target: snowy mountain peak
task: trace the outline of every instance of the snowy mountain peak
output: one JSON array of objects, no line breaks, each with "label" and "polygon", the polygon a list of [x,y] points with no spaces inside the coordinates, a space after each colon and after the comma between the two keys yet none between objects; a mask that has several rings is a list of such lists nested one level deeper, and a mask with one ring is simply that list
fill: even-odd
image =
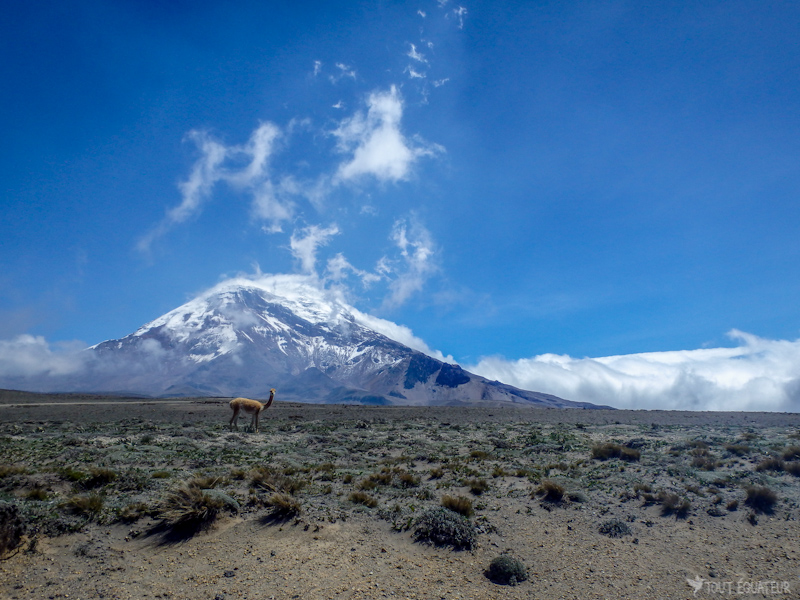
[{"label": "snowy mountain peak", "polygon": [[126,390],[152,395],[199,395],[264,397],[270,388],[277,388],[281,399],[308,402],[356,402],[410,404],[455,404],[513,402],[562,407],[575,405],[556,397],[518,389],[468,373],[414,336],[408,328],[363,313],[348,304],[338,291],[321,288],[313,278],[293,275],[228,279],[179,307],[154,320],[122,339],[105,341],[91,349],[96,357],[94,374],[83,381],[74,382],[73,388],[88,391]]}]

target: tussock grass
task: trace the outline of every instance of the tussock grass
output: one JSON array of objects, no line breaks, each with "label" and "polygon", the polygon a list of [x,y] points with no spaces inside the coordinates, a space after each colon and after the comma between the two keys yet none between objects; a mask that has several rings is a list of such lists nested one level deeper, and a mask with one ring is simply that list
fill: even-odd
[{"label": "tussock grass", "polygon": [[96,493],[82,494],[75,495],[63,502],[62,506],[72,513],[86,518],[91,520],[97,517],[100,513],[104,505],[104,501],[103,497]]},{"label": "tussock grass", "polygon": [[287,494],[281,493],[273,493],[265,502],[265,506],[270,507],[270,516],[275,519],[286,520],[299,516],[302,511],[301,503],[295,498]]},{"label": "tussock grass", "polygon": [[470,499],[463,496],[456,496],[444,495],[441,500],[441,505],[444,507],[465,517],[473,516],[474,512],[472,501]]},{"label": "tussock grass", "polygon": [[363,492],[359,491],[355,491],[349,495],[348,499],[355,504],[360,504],[372,508],[376,507],[378,504],[378,500],[372,496]]},{"label": "tussock grass", "polygon": [[745,504],[757,512],[768,514],[773,512],[778,500],[777,493],[767,487],[761,486],[749,486],[745,488],[746,494]]},{"label": "tussock grass", "polygon": [[559,503],[563,501],[565,493],[565,488],[559,484],[550,480],[544,480],[540,487],[535,490],[534,495],[540,496],[542,500],[553,503]]}]

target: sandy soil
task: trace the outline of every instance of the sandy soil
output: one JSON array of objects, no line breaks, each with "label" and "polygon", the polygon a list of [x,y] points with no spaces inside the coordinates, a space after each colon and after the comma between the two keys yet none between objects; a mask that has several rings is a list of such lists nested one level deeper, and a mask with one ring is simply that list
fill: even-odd
[{"label": "sandy soil", "polygon": [[[389,408],[275,404],[263,417],[261,433],[229,433],[225,426],[229,410],[222,399],[168,401],[0,394],[0,500],[20,506],[29,534],[13,554],[0,562],[0,598],[328,599],[414,598],[535,599],[800,597],[799,476],[790,474],[791,456],[772,470],[762,468],[767,458],[778,460],[800,443],[800,415],[472,408]],[[203,474],[220,478],[215,488],[239,502],[239,511],[225,511],[205,530],[179,538],[163,527],[157,508],[169,490]],[[415,520],[426,510],[439,506],[443,495],[463,496],[473,502],[477,544],[471,551],[434,546],[414,541]],[[288,519],[273,519],[249,470],[261,466],[283,469],[305,485],[294,494],[303,512]],[[506,552],[526,564],[529,579],[515,586],[493,584],[484,574],[491,561]],[[65,507],[70,497],[93,492],[104,498],[102,511],[78,516]],[[607,441],[640,451],[639,460],[594,459],[592,449]],[[362,483],[378,473],[390,473],[391,483],[363,489],[379,503],[373,509],[349,500]],[[778,500],[770,510],[746,505],[747,486],[768,487]],[[679,516],[653,498],[659,491],[674,493],[691,506]],[[549,480],[568,491],[561,502],[547,502],[534,492]],[[116,480],[87,488],[92,467],[114,470]],[[121,510],[137,502],[154,509],[138,518],[120,521]],[[618,538],[602,534],[599,527],[610,522],[624,523],[630,531]],[[479,495],[471,491],[474,480],[486,481],[488,489]],[[397,478],[404,474],[417,478],[407,487]]]}]

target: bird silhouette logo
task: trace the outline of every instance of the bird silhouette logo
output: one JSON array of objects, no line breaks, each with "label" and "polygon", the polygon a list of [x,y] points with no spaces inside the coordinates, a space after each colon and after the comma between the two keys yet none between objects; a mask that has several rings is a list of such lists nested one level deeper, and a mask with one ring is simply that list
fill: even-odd
[{"label": "bird silhouette logo", "polygon": [[693,588],[694,592],[694,596],[696,596],[698,592],[704,586],[705,579],[696,574],[695,579],[686,579],[687,583]]}]

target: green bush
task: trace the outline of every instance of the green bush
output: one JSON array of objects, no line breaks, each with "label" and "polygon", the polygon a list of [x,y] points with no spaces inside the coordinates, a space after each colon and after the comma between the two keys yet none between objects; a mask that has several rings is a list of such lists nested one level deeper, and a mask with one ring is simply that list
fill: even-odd
[{"label": "green bush", "polygon": [[474,525],[465,517],[443,507],[437,507],[425,511],[415,522],[414,537],[417,542],[431,543],[438,546],[450,546],[457,550],[465,549],[472,550],[476,544],[476,535]]},{"label": "green bush", "polygon": [[610,537],[617,538],[632,534],[628,524],[618,519],[612,519],[604,522],[599,526],[599,532]]},{"label": "green bush", "polygon": [[526,566],[520,560],[507,554],[504,554],[493,559],[490,564],[485,574],[488,579],[495,583],[502,585],[516,585],[528,579]]}]

